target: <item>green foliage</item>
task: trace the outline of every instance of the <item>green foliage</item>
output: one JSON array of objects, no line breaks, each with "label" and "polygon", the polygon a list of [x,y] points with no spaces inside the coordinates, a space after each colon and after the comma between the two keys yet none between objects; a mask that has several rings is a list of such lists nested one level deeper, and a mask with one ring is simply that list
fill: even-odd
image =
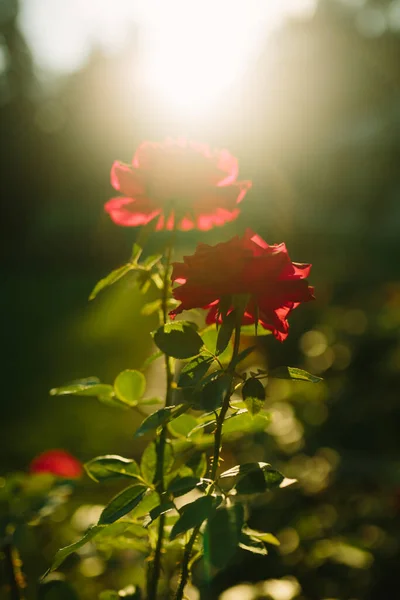
[{"label": "green foliage", "polygon": [[98,378],[92,377],[75,381],[68,385],[54,388],[50,392],[51,395],[69,395],[90,396],[97,397],[98,400],[108,405],[120,408],[131,408],[137,405],[140,401],[145,404],[150,400],[141,400],[141,396],[144,394],[146,383],[144,375],[140,372],[136,370],[123,370],[116,378],[114,382],[114,386],[101,383]]},{"label": "green foliage", "polygon": [[174,539],[178,536],[195,527],[199,526],[209,517],[211,513],[221,501],[221,497],[215,497],[208,495],[196,499],[194,501],[184,505],[180,511],[180,516],[172,528],[170,535],[170,540]]},{"label": "green foliage", "polygon": [[139,467],[135,461],[131,459],[127,459],[116,455],[107,455],[94,458],[84,465],[86,471],[91,478],[96,482],[123,477],[131,477],[135,478],[140,477],[140,472]]},{"label": "green foliage", "polygon": [[254,415],[260,412],[263,406],[265,398],[265,390],[261,382],[257,379],[251,377],[246,380],[242,388],[242,396],[250,414]]},{"label": "green foliage", "polygon": [[[145,481],[151,485],[153,484],[154,478],[156,472],[157,458],[156,442],[151,442],[143,452],[140,465],[142,475]],[[164,451],[164,466],[163,471],[165,475],[169,473],[174,462],[174,457],[172,447],[170,444],[166,444]]]},{"label": "green foliage", "polygon": [[167,355],[175,358],[182,359],[190,358],[198,354],[203,346],[203,340],[191,324],[185,321],[177,321],[161,326],[152,334],[154,341],[158,348]]},{"label": "green foliage", "polygon": [[147,527],[158,518],[163,514],[176,510],[174,505],[172,501],[166,501],[162,503],[151,509],[146,517],[143,521],[143,527]]},{"label": "green foliage", "polygon": [[204,549],[205,559],[207,563],[216,568],[221,568],[227,565],[234,554],[239,543],[244,519],[244,507],[240,504],[236,503],[229,506],[224,506],[218,509],[209,519],[206,526],[204,536]]},{"label": "green foliage", "polygon": [[188,476],[184,477],[177,477],[169,484],[168,488],[168,492],[172,494],[173,496],[178,497],[183,495],[194,489],[197,486],[202,483],[201,479],[193,476]]},{"label": "green foliage", "polygon": [[54,559],[50,570],[52,571],[58,568],[64,561],[69,555],[75,552],[93,539],[106,525],[95,525],[88,529],[88,530],[82,538],[72,544],[60,549],[56,554]]},{"label": "green foliage", "polygon": [[145,392],[146,382],[144,375],[140,372],[136,370],[123,370],[116,378],[114,382],[114,388],[117,398],[122,402],[130,406],[134,406],[138,404],[139,400],[144,393]]},{"label": "green foliage", "polygon": [[193,396],[193,399],[195,403],[195,407],[207,412],[213,411],[221,407],[224,400],[230,392],[232,380],[230,375],[222,371],[216,371],[202,381],[202,386],[200,390],[195,392]]},{"label": "green foliage", "polygon": [[146,485],[138,483],[127,488],[114,497],[102,512],[99,521],[99,525],[110,524],[124,516],[138,505],[143,498],[147,489]]},{"label": "green foliage", "polygon": [[283,366],[272,370],[268,375],[272,378],[289,379],[295,381],[300,381],[314,383],[318,383],[322,381],[322,378],[311,374],[304,370],[298,368]]},{"label": "green foliage", "polygon": [[279,546],[280,544],[279,540],[272,534],[255,530],[248,527],[244,527],[246,528],[243,528],[242,533],[246,533],[245,534],[263,542],[268,543],[275,546]]},{"label": "green foliage", "polygon": [[132,271],[136,272],[138,276],[138,280],[139,288],[143,288],[152,276],[152,269],[161,260],[161,255],[156,255],[148,257],[143,263],[139,264],[138,261],[142,253],[142,249],[136,244],[134,244],[131,259],[129,262],[114,270],[96,284],[89,297],[89,300],[93,300],[103,289],[112,285],[121,279],[128,273]]},{"label": "green foliage", "polygon": [[223,316],[223,320],[218,333],[216,345],[216,354],[218,355],[222,354],[227,347],[232,336],[233,332],[235,328],[237,317],[237,311],[233,310],[232,312],[225,316]]},{"label": "green foliage", "polygon": [[284,481],[284,477],[281,472],[272,469],[269,463],[257,462],[238,465],[220,474],[219,479],[223,481],[225,490],[235,488],[238,494],[252,494],[261,493],[279,486]]},{"label": "green foliage", "polygon": [[239,547],[250,552],[254,554],[267,555],[268,553],[264,543],[262,541],[255,537],[247,534],[242,531],[239,538]]},{"label": "green foliage", "polygon": [[269,416],[262,413],[259,413],[253,416],[245,409],[243,409],[225,419],[222,429],[223,436],[226,438],[233,437],[240,435],[246,435],[252,433],[256,433],[265,430],[270,421]]},{"label": "green foliage", "polygon": [[194,387],[199,384],[202,379],[206,374],[210,366],[213,361],[213,357],[205,355],[200,355],[184,365],[180,373],[178,381],[178,387]]},{"label": "green foliage", "polygon": [[[169,422],[178,411],[182,410],[182,406],[172,406],[168,407],[164,407],[158,410],[147,417],[136,431],[133,437],[140,437],[151,431],[160,427],[164,425]],[[188,409],[187,406],[183,406],[184,411]]]}]

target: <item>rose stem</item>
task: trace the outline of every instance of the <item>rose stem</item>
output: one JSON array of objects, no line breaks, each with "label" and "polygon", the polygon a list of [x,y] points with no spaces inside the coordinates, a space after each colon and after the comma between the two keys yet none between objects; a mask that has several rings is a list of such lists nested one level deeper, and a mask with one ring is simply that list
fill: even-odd
[{"label": "rose stem", "polygon": [[[162,514],[159,518],[157,541],[155,551],[148,589],[148,600],[156,600],[157,596],[157,587],[161,569],[161,558],[164,534],[165,522],[165,514]],[[164,460],[167,432],[167,428],[165,425],[162,429],[157,446],[157,460],[155,478],[156,488],[160,498],[161,503],[165,492],[164,479]],[[168,299],[170,287],[169,279],[172,253],[173,238],[168,245],[166,255],[166,260],[163,283],[162,298],[162,319],[164,325],[168,322]],[[172,401],[172,390],[173,374],[171,362],[171,358],[165,354],[166,384],[166,389],[165,406],[170,406]]]},{"label": "rose stem", "polygon": [[[211,460],[208,477],[214,482],[216,477],[222,443],[222,429],[225,417],[229,407],[229,403],[232,393],[228,393],[223,402],[222,408],[217,420],[216,426],[214,447],[213,456]],[[182,600],[185,586],[186,586],[189,574],[189,563],[194,543],[200,530],[201,525],[195,527],[185,548],[182,564],[180,582],[176,593],[175,600]],[[240,339],[240,331],[241,323],[238,319],[235,329],[233,354],[227,370],[233,378],[235,367],[235,362],[238,354]],[[210,494],[215,486],[211,485],[208,492]]]}]

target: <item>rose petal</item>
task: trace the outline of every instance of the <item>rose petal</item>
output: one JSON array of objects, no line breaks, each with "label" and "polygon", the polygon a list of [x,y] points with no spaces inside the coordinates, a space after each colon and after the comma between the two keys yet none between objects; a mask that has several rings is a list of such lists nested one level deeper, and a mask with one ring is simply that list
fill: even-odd
[{"label": "rose petal", "polygon": [[126,196],[134,197],[139,195],[143,195],[144,191],[144,186],[139,173],[124,163],[117,161],[113,163],[111,170],[111,183],[114,188]]},{"label": "rose petal", "polygon": [[156,209],[152,208],[147,198],[135,199],[124,197],[116,197],[107,202],[104,208],[109,214],[111,218],[116,224],[124,226],[133,226],[144,225],[148,223],[158,215],[160,214],[160,209]]}]

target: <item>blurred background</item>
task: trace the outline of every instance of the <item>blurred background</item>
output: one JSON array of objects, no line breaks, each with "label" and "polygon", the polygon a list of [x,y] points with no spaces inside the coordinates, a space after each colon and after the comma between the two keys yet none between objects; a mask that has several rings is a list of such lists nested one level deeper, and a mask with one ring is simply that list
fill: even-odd
[{"label": "blurred background", "polygon": [[[80,377],[95,375],[110,384],[120,370],[139,367],[152,350],[149,333],[156,321],[139,313],[144,300],[130,284],[117,285],[89,304],[86,299],[97,280],[128,259],[137,230],[116,227],[102,209],[113,194],[108,173],[115,158],[129,162],[140,141],[183,136],[228,149],[239,158],[240,178],[253,180],[253,188],[243,202],[239,221],[209,233],[193,232],[178,234],[178,254],[193,249],[198,241],[215,243],[251,226],[270,243],[286,241],[293,261],[314,263],[311,282],[316,288],[316,302],[298,309],[291,317],[291,333],[284,345],[267,336],[260,344],[259,360],[302,367],[325,378],[319,386],[274,382],[267,401],[273,420],[267,433],[237,442],[235,456],[258,455],[300,482],[254,512],[253,519],[277,535],[282,545],[263,558],[240,553],[234,565],[215,578],[214,597],[233,585],[261,581],[257,588],[244,587],[225,593],[224,600],[266,597],[275,600],[379,600],[398,585],[400,513],[400,448],[399,444],[400,302],[400,0],[113,0],[0,0],[0,116],[3,289],[0,299],[3,322],[0,488],[8,472],[26,470],[33,456],[50,447],[64,447],[83,461],[108,452],[138,457],[142,448],[131,441],[135,421],[88,398],[50,398],[48,389]],[[35,598],[35,582],[48,566],[57,547],[69,541],[79,503],[105,503],[112,492],[85,480],[76,492],[72,503],[54,516],[55,531],[21,540],[21,551],[29,583],[28,598]],[[106,570],[101,558],[90,556],[91,563],[70,559],[64,570],[83,599],[97,598],[100,589],[124,584],[116,567]]]}]

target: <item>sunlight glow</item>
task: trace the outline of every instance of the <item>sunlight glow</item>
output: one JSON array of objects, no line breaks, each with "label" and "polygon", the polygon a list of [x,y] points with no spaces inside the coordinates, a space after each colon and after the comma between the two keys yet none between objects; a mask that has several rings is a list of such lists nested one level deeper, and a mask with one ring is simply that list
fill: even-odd
[{"label": "sunlight glow", "polygon": [[249,61],[259,49],[262,37],[281,23],[285,13],[285,2],[281,0],[222,0],[204,0],[200,2],[189,2],[185,0],[172,0],[165,2],[147,0],[140,14],[144,30],[144,71],[146,83],[157,93],[161,93],[177,109],[193,114],[206,108],[216,100],[222,91],[226,90],[233,81],[243,73]]},{"label": "sunlight glow", "polygon": [[205,110],[216,102],[223,91],[227,91],[232,83],[239,78],[261,51],[268,36],[282,24],[287,16],[310,17],[315,9],[317,0],[138,0],[134,2],[130,0],[68,0],[22,0],[19,25],[33,52],[34,59],[41,72],[56,75],[71,73],[83,67],[94,50],[125,57],[132,55],[131,73],[127,73],[129,61],[123,60],[124,72],[121,78],[121,86],[131,90],[130,80],[147,88],[150,96],[155,94],[174,110],[194,115]]}]

